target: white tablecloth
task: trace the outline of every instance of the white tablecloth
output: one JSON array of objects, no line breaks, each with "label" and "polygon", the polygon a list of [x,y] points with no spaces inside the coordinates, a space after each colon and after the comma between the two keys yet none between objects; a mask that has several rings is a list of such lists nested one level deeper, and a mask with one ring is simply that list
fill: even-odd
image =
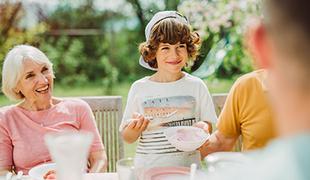
[{"label": "white tablecloth", "polygon": [[[84,180],[118,180],[118,178],[117,173],[90,173],[85,175]],[[35,180],[31,178],[32,177],[27,176],[23,176],[22,180]]]}]

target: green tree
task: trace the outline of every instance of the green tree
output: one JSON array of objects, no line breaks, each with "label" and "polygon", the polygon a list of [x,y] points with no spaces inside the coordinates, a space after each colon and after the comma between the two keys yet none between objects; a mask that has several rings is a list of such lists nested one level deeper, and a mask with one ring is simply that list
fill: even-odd
[{"label": "green tree", "polygon": [[[22,16],[26,13],[22,3],[20,2],[13,3],[8,0],[0,3],[0,58],[1,66],[5,56],[12,47],[19,44],[25,44],[36,45],[40,42],[41,38],[40,39],[40,34],[44,33],[46,29],[45,23],[40,23],[32,27],[27,29],[19,26]],[[2,65],[0,69],[2,72]]]},{"label": "green tree", "polygon": [[[198,0],[184,0],[179,7],[179,10],[189,17],[191,23],[194,29],[197,30],[203,39],[203,45],[201,49],[202,54],[197,61],[198,65],[194,65],[192,70],[196,70],[200,63],[204,61],[212,61],[215,59],[222,62],[219,68],[216,72],[218,77],[230,77],[237,74],[242,74],[250,71],[252,67],[250,58],[245,51],[243,45],[243,37],[246,21],[252,16],[258,16],[259,0],[249,0],[245,1],[241,0],[223,0],[219,1],[209,0],[202,1]],[[227,44],[218,51],[224,51],[225,55],[220,58],[207,56],[211,48],[218,49],[218,44],[224,40]],[[213,67],[211,63],[209,67]],[[206,47],[204,43],[207,43]]]},{"label": "green tree", "polygon": [[[42,22],[48,24],[49,30],[44,36],[44,40],[41,44],[41,48],[46,51],[49,57],[53,60],[58,81],[66,85],[79,84],[84,84],[87,82],[95,82],[99,83],[108,82],[103,84],[110,87],[114,86],[118,79],[119,74],[115,64],[109,54],[109,47],[106,43],[108,40],[110,33],[107,25],[109,21],[113,21],[122,18],[122,15],[118,13],[106,10],[101,12],[94,7],[93,1],[88,0],[74,9],[68,2],[64,2],[58,6],[58,8],[47,17],[42,18]],[[113,75],[109,75],[112,71]]]}]

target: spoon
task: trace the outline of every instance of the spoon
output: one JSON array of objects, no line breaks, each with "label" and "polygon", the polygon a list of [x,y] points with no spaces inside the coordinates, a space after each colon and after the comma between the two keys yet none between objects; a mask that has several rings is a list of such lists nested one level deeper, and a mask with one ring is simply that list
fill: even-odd
[{"label": "spoon", "polygon": [[13,175],[13,173],[12,172],[8,172],[6,175],[6,180],[11,180],[11,179]]},{"label": "spoon", "polygon": [[23,172],[22,171],[18,171],[16,178],[16,180],[21,180],[23,175]]},{"label": "spoon", "polygon": [[195,178],[196,171],[197,167],[197,164],[193,163],[192,165],[191,163],[190,170],[190,180],[194,180]]}]

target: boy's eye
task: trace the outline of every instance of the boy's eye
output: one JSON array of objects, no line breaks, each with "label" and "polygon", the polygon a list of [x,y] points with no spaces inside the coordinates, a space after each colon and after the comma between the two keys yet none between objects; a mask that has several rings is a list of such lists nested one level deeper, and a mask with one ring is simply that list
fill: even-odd
[{"label": "boy's eye", "polygon": [[178,46],[181,48],[186,48],[186,45],[182,44]]}]

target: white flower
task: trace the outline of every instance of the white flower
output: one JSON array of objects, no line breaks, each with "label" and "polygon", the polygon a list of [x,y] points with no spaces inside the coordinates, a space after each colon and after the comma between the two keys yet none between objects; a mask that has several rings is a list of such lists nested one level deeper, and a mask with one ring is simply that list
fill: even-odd
[{"label": "white flower", "polygon": [[[221,27],[227,28],[231,28],[233,21],[235,26],[241,26],[241,30],[243,25],[245,25],[247,17],[252,17],[250,16],[258,15],[258,8],[259,0],[230,0],[214,1],[202,0],[204,1],[198,0],[185,0],[178,8],[180,12],[187,16],[190,20],[191,25],[199,32],[202,37],[207,36],[211,33],[218,33]],[[202,33],[205,31],[209,31],[211,32]]]}]

